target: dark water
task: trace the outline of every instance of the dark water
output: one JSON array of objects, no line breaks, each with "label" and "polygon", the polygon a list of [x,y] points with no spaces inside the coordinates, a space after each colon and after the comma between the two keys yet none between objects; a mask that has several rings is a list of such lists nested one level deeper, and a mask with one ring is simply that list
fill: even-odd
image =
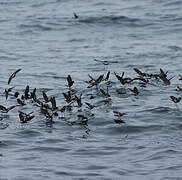
[{"label": "dark water", "polygon": [[[82,94],[83,107],[81,112],[77,112],[78,108],[73,104],[73,111],[63,113],[59,112],[59,116],[53,119],[54,123],[47,123],[45,116],[40,113],[40,109],[34,105],[30,101],[26,101],[26,106],[15,108],[7,113],[1,112],[0,131],[0,180],[49,179],[69,179],[82,180],[101,179],[105,180],[116,179],[181,179],[182,173],[182,114],[181,103],[175,104],[170,100],[169,96],[181,97],[180,93],[175,90],[177,86],[182,87],[182,82],[178,79],[181,73],[182,51],[182,2],[178,0],[171,1],[167,0],[136,1],[126,0],[117,0],[113,1],[105,0],[84,1],[80,0],[31,0],[27,1],[19,0],[0,0],[0,7],[0,79],[1,105],[8,107],[17,104],[16,99],[10,96],[6,102],[4,95],[4,89],[13,86],[22,94],[28,83],[31,89],[37,87],[37,97],[42,98],[42,91],[46,92],[50,98],[55,95],[58,107],[66,104],[62,92],[67,92],[66,78],[69,73],[75,82],[73,88],[78,95]],[[124,70],[126,77],[136,77],[137,75],[132,68],[139,68],[142,72],[159,73],[161,68],[168,72],[168,78],[173,78],[170,85],[166,85],[160,80],[150,80],[146,87],[140,87],[138,81],[127,85],[121,85],[114,75],[114,71],[121,75]],[[109,92],[111,98],[106,98],[94,87],[89,89],[85,81],[89,79],[88,74],[96,78],[101,74],[105,74],[111,70]],[[88,117],[88,126],[79,124],[70,126],[59,117],[63,116],[72,121],[79,121],[77,117],[78,113]],[[36,117],[29,122],[21,124],[18,115],[19,110],[28,113],[33,112]],[[122,118],[125,123],[116,125],[113,111],[128,113]],[[7,85],[8,78],[18,68],[22,69],[12,81],[11,86]],[[138,87],[140,93],[136,97],[128,88]],[[88,102],[96,106],[93,110],[89,110],[84,102]],[[125,88],[125,94],[118,94],[116,89]],[[99,88],[106,89],[106,82],[102,82]],[[79,19],[74,19],[74,12],[78,15]],[[108,61],[109,65],[104,65],[101,61]],[[95,99],[89,99],[92,94]]]}]

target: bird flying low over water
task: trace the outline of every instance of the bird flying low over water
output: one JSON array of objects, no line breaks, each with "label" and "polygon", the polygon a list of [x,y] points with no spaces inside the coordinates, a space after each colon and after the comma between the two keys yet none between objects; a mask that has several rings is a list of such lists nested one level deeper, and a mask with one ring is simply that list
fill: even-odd
[{"label": "bird flying low over water", "polygon": [[182,92],[182,88],[181,88],[178,86],[177,85],[176,91],[181,92]]},{"label": "bird flying low over water", "polygon": [[175,103],[179,103],[181,101],[181,97],[170,96],[171,100]]},{"label": "bird flying low over water", "polygon": [[130,91],[134,93],[134,95],[138,95],[139,93],[138,88],[136,87],[132,88],[134,89],[129,88]]},{"label": "bird flying low over water", "polygon": [[19,111],[19,118],[21,123],[26,123],[31,120],[36,116],[30,114],[34,113],[32,112],[28,114],[21,111]]},{"label": "bird flying low over water", "polygon": [[78,15],[75,13],[73,13],[75,19],[78,19]]},{"label": "bird flying low over water", "polygon": [[10,84],[12,79],[15,78],[17,73],[21,71],[21,69],[16,70],[13,74],[12,72],[12,75],[9,77],[8,84]]},{"label": "bird flying low over water", "polygon": [[4,106],[0,105],[0,110],[5,113],[6,113],[15,108],[17,106],[11,106],[7,108]]},{"label": "bird flying low over water", "polygon": [[[27,123],[35,117],[32,113],[27,113],[21,111],[23,110],[27,110],[27,108],[39,108],[40,117],[44,116],[46,123],[56,123],[53,118],[60,119],[70,125],[80,125],[89,130],[88,122],[92,122],[92,119],[98,115],[95,113],[103,113],[102,109],[106,109],[106,112],[112,113],[112,115],[114,118],[114,122],[117,124],[125,123],[123,116],[125,117],[126,113],[120,112],[121,108],[120,104],[124,106],[122,99],[126,97],[130,99],[130,97],[136,101],[140,100],[137,95],[140,93],[141,98],[146,95],[145,93],[145,87],[149,88],[154,85],[158,88],[158,82],[160,82],[160,86],[165,86],[164,89],[166,89],[166,85],[170,85],[170,80],[173,78],[167,78],[167,72],[160,68],[160,73],[145,73],[135,67],[133,70],[137,73],[136,77],[127,77],[124,72],[120,75],[116,74],[118,73],[108,71],[103,73],[96,77],[89,75],[89,80],[85,81],[88,85],[88,87],[82,87],[86,89],[76,88],[74,82],[72,79],[71,75],[65,76],[66,85],[65,89],[68,89],[62,93],[64,99],[63,104],[59,105],[60,103],[58,101],[59,96],[49,96],[39,87],[32,89],[32,91],[28,84],[25,88],[21,89],[10,86],[5,89],[3,97],[5,96],[7,101],[8,99],[11,102],[5,101],[5,105],[0,105],[0,121],[4,120],[7,116],[11,115],[10,109],[14,113],[15,111],[18,112],[19,120],[20,123]],[[175,103],[179,103],[182,97],[170,96],[167,99]],[[8,84],[10,84],[17,74],[22,69],[18,69],[9,77]],[[179,83],[176,87],[176,94],[181,94],[182,88]],[[6,104],[11,103],[14,101],[15,105],[11,104],[11,106],[7,107]],[[139,85],[143,86],[138,90]],[[116,82],[113,81],[112,74]],[[109,103],[109,106],[104,107]],[[41,94],[40,98],[37,96]],[[134,94],[136,97],[132,98]],[[115,105],[115,98],[117,103]],[[39,92],[36,94],[36,90]],[[132,109],[132,106],[128,107]]]},{"label": "bird flying low over water", "polygon": [[69,74],[67,77],[68,87],[71,88],[71,87],[74,83],[74,82]]},{"label": "bird flying low over water", "polygon": [[118,111],[113,111],[114,115],[114,116],[121,117],[125,115],[126,115],[126,113],[122,113]]},{"label": "bird flying low over water", "polygon": [[49,99],[47,95],[43,90],[42,92],[43,97],[45,101],[45,102],[49,102]]}]

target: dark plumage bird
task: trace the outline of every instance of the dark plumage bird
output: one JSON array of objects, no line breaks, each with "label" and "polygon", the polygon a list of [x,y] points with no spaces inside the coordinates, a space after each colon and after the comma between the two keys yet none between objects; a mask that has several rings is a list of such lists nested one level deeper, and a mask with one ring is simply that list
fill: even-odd
[{"label": "dark plumage bird", "polygon": [[139,93],[138,88],[136,87],[132,88],[134,89],[129,88],[130,91],[134,93],[134,95],[138,95]]},{"label": "dark plumage bird", "polygon": [[69,93],[63,93],[65,92],[62,93],[65,98],[67,103],[69,103],[73,100],[72,99],[70,91],[67,92]]},{"label": "dark plumage bird", "polygon": [[140,76],[146,76],[146,73],[142,73],[139,69],[135,68],[132,69]]},{"label": "dark plumage bird", "polygon": [[30,114],[34,113],[32,112],[28,114],[21,111],[19,111],[19,118],[21,123],[26,123],[31,120],[36,116]]},{"label": "dark plumage bird", "polygon": [[106,75],[105,81],[108,81],[110,76],[110,71],[108,71],[108,73]]},{"label": "dark plumage bird", "polygon": [[9,85],[11,81],[11,80],[16,77],[16,74],[22,70],[20,69],[17,70],[13,73],[12,74],[9,78],[8,83]]},{"label": "dark plumage bird", "polygon": [[55,97],[51,97],[50,100],[50,101],[52,105],[52,110],[56,110],[57,109]]},{"label": "dark plumage bird", "polygon": [[170,85],[170,79],[167,79],[167,73],[169,72],[164,72],[160,67],[160,72],[159,77],[164,83],[166,85]]},{"label": "dark plumage bird", "polygon": [[20,93],[19,92],[15,92],[14,95],[15,99],[16,98],[18,97]]},{"label": "dark plumage bird", "polygon": [[106,93],[103,89],[100,89],[100,91],[106,98],[110,97],[110,95],[107,91]]},{"label": "dark plumage bird", "polygon": [[24,95],[25,99],[28,99],[30,97],[29,94],[29,85],[27,85],[25,91]]},{"label": "dark plumage bird", "polygon": [[176,91],[181,92],[182,92],[182,88],[181,88],[178,86],[177,85]]},{"label": "dark plumage bird", "polygon": [[10,106],[9,108],[3,107],[5,106],[0,105],[0,110],[5,113],[6,113],[15,108],[17,106]]},{"label": "dark plumage bird", "polygon": [[103,79],[104,75],[104,74],[100,75],[96,80],[94,79],[89,75],[89,76],[91,79],[90,85],[86,88],[92,88],[90,87],[96,86],[97,87],[99,83],[101,83]]},{"label": "dark plumage bird", "polygon": [[79,97],[75,95],[75,99],[77,103],[79,108],[82,106],[81,95],[79,96],[81,97]]},{"label": "dark plumage bird", "polygon": [[17,102],[20,106],[24,106],[25,104],[22,100],[18,99],[17,98]]},{"label": "dark plumage bird", "polygon": [[123,86],[124,84],[132,82],[132,79],[128,77],[129,78],[124,78],[124,73],[125,75],[124,71],[121,76],[117,75],[114,71],[114,73],[116,77],[120,82]]},{"label": "dark plumage bird", "polygon": [[32,101],[36,101],[37,97],[36,96],[36,88],[34,88],[33,92],[30,92],[31,96],[30,97],[34,100]]},{"label": "dark plumage bird", "polygon": [[12,88],[5,89],[5,93],[6,101],[8,99],[9,93],[10,92],[11,92],[14,87],[10,87]]},{"label": "dark plumage bird", "polygon": [[181,99],[181,97],[178,98],[174,96],[170,96],[171,100],[175,103],[179,103]]},{"label": "dark plumage bird", "polygon": [[78,19],[78,16],[75,12],[74,14],[74,18],[77,19]]},{"label": "dark plumage bird", "polygon": [[91,108],[92,110],[95,106],[87,102],[84,103],[88,106],[87,108],[91,110]]},{"label": "dark plumage bird", "polygon": [[126,113],[122,113],[118,111],[113,111],[114,115],[114,116],[121,117],[125,115],[126,115]]},{"label": "dark plumage bird", "polygon": [[45,101],[45,102],[49,102],[49,99],[47,95],[43,90],[42,92],[43,97]]},{"label": "dark plumage bird", "polygon": [[70,88],[74,83],[74,82],[69,74],[67,77],[68,87]]}]

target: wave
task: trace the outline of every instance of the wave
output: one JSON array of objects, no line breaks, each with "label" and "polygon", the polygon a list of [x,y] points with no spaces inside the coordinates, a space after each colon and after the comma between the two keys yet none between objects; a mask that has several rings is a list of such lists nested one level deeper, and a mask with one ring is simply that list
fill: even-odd
[{"label": "wave", "polygon": [[142,26],[152,24],[148,22],[145,22],[141,19],[137,18],[133,18],[125,16],[119,15],[121,16],[116,16],[112,15],[110,16],[103,16],[89,17],[81,19],[79,19],[79,22],[83,23],[92,24],[99,24],[106,25],[111,24],[109,25],[114,24],[126,24],[132,26]]},{"label": "wave", "polygon": [[51,27],[44,25],[40,24],[36,23],[38,24],[22,24],[18,27],[21,29],[34,29],[40,31],[50,31],[53,29]]}]

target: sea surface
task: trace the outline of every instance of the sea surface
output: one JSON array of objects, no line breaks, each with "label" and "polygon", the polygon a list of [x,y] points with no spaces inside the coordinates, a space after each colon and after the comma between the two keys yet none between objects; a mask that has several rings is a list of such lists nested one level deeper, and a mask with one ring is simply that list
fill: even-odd
[{"label": "sea surface", "polygon": [[[182,96],[182,82],[179,77],[182,73],[182,0],[113,0],[19,0],[0,0],[0,103],[1,107],[0,114],[0,180],[43,180],[47,179],[56,180],[139,180],[173,180],[182,179],[182,104],[173,102],[170,95],[178,98]],[[30,99],[24,100],[25,105],[21,106],[13,95],[16,91],[20,93],[19,99],[24,92],[28,84],[31,92],[35,87],[37,99],[51,106],[50,102],[46,103],[41,92],[46,92],[49,99],[55,96],[57,109],[49,111],[53,118],[45,116],[41,111],[39,105]],[[149,78],[147,83],[137,80],[122,85],[115,75],[121,76],[124,71],[124,78],[142,78],[135,72],[134,67],[144,73],[161,75],[161,69],[171,83],[169,84],[159,78]],[[19,118],[20,111],[35,116],[32,120],[22,123]],[[63,94],[71,91],[72,103],[67,103]],[[8,80],[12,73],[19,69],[21,69],[11,81],[8,86]],[[95,85],[87,82],[93,78],[92,82],[96,81],[99,77],[103,77],[101,82]],[[74,82],[69,89],[67,79],[69,74]],[[5,89],[13,87],[6,101],[5,94]],[[3,111],[2,106],[7,108],[13,105],[17,106],[7,112]],[[126,114],[118,118],[113,111]],[[61,108],[68,105],[72,107],[64,112]],[[76,96],[82,103],[80,108],[76,100]],[[132,92],[135,86],[138,90],[139,94]],[[86,103],[93,105],[92,110]],[[105,78],[110,71],[109,79]],[[78,18],[73,17],[75,12]]]}]

